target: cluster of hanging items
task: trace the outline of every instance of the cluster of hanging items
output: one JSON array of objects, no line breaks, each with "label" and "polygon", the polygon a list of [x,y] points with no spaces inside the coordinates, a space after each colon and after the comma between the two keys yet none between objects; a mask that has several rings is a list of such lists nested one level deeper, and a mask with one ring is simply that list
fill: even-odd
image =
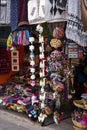
[{"label": "cluster of hanging items", "polygon": [[[19,28],[21,26],[22,26],[41,23],[46,22],[58,22],[67,21],[66,32],[66,38],[74,41],[78,44],[84,47],[86,47],[87,45],[87,40],[86,42],[87,35],[87,31],[84,31],[82,22],[81,17],[81,0],[76,0],[78,1],[72,0],[72,3],[71,0],[34,0],[30,1],[26,0],[21,0],[21,3],[20,0],[1,0],[0,5],[0,24],[10,24],[12,32],[13,32]],[[74,1],[76,6],[73,6]],[[74,10],[76,11],[73,11]]]},{"label": "cluster of hanging items", "polygon": [[[37,31],[39,32],[39,41],[40,45],[39,48],[40,52],[39,56],[40,62],[39,66],[40,70],[39,74],[40,76],[40,81],[41,93],[40,97],[41,105],[41,109],[44,109],[45,105],[45,98],[46,94],[45,90],[44,86],[45,88],[45,60],[44,47],[44,37],[42,36],[43,28],[41,25],[37,25],[36,30]],[[44,96],[41,96],[42,95]]]},{"label": "cluster of hanging items", "polygon": [[34,87],[36,85],[35,80],[35,63],[34,59],[35,59],[34,51],[34,47],[33,43],[34,41],[34,37],[30,37],[29,39],[30,43],[29,47],[30,53],[29,58],[30,56],[30,62],[29,60],[30,64],[30,70],[31,74],[30,79],[30,85]]},{"label": "cluster of hanging items", "polygon": [[16,31],[12,33],[12,31],[9,35],[7,41],[7,50],[12,50],[14,48],[19,45],[23,45],[24,46],[29,45],[29,39],[30,35],[29,30],[23,30],[19,31]]}]

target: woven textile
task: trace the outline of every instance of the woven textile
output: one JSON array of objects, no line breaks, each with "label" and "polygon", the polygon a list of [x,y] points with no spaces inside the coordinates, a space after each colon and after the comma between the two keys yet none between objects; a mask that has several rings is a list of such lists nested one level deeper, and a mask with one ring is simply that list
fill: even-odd
[{"label": "woven textile", "polygon": [[[81,5],[80,7],[81,3],[81,0],[68,0],[68,14],[67,21],[66,32],[66,36],[67,38],[72,40],[82,46],[87,46],[87,32],[84,32],[83,27],[81,20]],[[73,4],[74,3],[76,4]]]},{"label": "woven textile", "polygon": [[0,24],[10,24],[10,4],[11,0],[0,0]]},{"label": "woven textile", "polygon": [[11,0],[11,30],[14,31],[18,28],[18,0]]},{"label": "woven textile", "polygon": [[46,4],[45,2],[45,11],[46,21],[51,22],[65,21],[66,21],[67,13],[66,9],[67,5],[66,7],[67,3],[67,0],[45,0]]},{"label": "woven textile", "polygon": [[45,22],[45,0],[33,0],[31,1],[32,0],[28,1],[28,18],[29,24],[36,24],[40,23]]}]

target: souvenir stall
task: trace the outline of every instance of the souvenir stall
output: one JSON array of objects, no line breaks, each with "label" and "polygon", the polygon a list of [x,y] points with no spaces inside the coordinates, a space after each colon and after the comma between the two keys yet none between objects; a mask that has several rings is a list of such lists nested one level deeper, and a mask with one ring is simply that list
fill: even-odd
[{"label": "souvenir stall", "polygon": [[[87,83],[87,50],[86,51],[87,43],[87,32],[83,28],[83,24],[81,23],[81,19],[80,14],[73,14],[76,13],[81,13],[80,5],[81,1],[77,0],[77,2],[74,0],[70,1],[70,0],[26,0],[11,0],[7,0],[7,4],[1,0],[2,12],[4,9],[2,5],[4,4],[8,5],[10,1],[10,6],[7,7],[10,9],[9,22],[4,21],[4,25],[5,24],[10,24],[11,28],[7,38],[6,45],[6,52],[9,53],[9,58],[7,57],[8,64],[7,74],[10,73],[10,75],[6,83],[0,84],[0,105],[4,106],[5,108],[13,110],[19,112],[25,113],[30,120],[36,122],[40,123],[42,126],[47,125],[54,122],[57,126],[63,119],[70,117],[72,112],[72,122],[76,127],[75,123],[79,123],[78,115],[80,111],[83,117],[84,113],[87,121],[87,113],[86,109],[87,99],[87,89],[86,91]],[[4,64],[0,59],[0,64],[3,64],[3,70],[4,68]],[[77,109],[73,112],[73,109],[76,105]],[[72,7],[73,3],[76,3],[76,6]],[[0,57],[2,57],[2,51],[0,51]],[[74,7],[76,11],[72,12]],[[0,77],[2,71],[0,68]],[[71,109],[67,106],[71,105]],[[85,124],[86,129],[87,128],[87,124]],[[4,86],[4,92],[2,91]],[[82,106],[78,107],[78,104]],[[84,105],[84,110],[82,111]],[[82,121],[82,116],[80,121]],[[2,49],[0,46],[0,50]]]}]

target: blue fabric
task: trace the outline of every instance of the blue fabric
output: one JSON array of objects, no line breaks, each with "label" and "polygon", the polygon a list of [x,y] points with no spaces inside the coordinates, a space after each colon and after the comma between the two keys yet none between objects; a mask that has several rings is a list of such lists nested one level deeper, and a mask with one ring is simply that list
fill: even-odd
[{"label": "blue fabric", "polygon": [[26,39],[28,40],[29,43],[30,34],[28,30],[25,30],[26,35]]},{"label": "blue fabric", "polygon": [[11,0],[11,30],[14,31],[18,29],[18,0]]}]

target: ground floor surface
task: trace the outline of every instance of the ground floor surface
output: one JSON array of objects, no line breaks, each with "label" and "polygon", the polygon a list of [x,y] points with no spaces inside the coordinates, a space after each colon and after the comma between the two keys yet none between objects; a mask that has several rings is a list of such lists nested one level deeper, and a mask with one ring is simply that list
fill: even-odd
[{"label": "ground floor surface", "polygon": [[43,128],[40,124],[32,122],[26,117],[27,116],[20,113],[17,113],[12,111],[6,110],[2,110],[1,108],[0,113],[0,130],[6,130],[4,129],[8,130],[6,129],[11,130],[21,130],[19,129],[24,130],[28,130],[26,129],[31,130],[74,130],[72,121],[70,117],[65,119],[61,121],[61,123],[57,125],[54,123],[50,124],[46,126],[43,126]]}]

